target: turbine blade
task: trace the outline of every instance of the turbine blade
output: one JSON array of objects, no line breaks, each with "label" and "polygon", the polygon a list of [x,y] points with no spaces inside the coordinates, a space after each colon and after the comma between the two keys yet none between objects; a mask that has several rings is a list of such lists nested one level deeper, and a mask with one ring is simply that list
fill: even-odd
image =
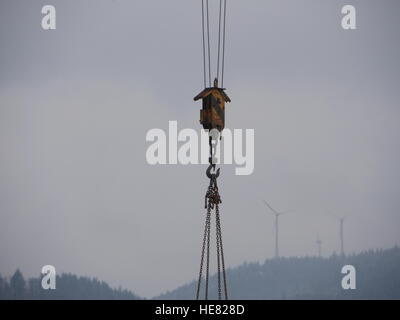
[{"label": "turbine blade", "polygon": [[268,208],[276,214],[279,214],[279,212],[278,212],[271,207],[264,199],[263,201]]}]

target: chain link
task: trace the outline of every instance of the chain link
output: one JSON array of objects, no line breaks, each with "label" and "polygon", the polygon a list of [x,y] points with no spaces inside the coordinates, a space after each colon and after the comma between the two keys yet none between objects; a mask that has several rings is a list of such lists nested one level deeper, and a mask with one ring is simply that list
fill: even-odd
[{"label": "chain link", "polygon": [[220,235],[218,227],[218,223],[217,216],[216,214],[216,234],[217,252],[217,267],[218,293],[218,299],[221,300],[221,283],[220,266],[221,262],[220,255]]},{"label": "chain link", "polygon": [[[207,251],[206,270],[206,275],[205,294],[205,300],[208,300],[208,296],[209,272],[210,252],[210,237],[211,221],[211,217],[209,217],[208,220],[207,239]],[[208,211],[211,215],[211,206],[209,206]]]},{"label": "chain link", "polygon": [[[210,248],[211,220],[211,214],[212,210],[215,210],[216,247],[217,251],[217,266],[218,288],[218,297],[220,301],[222,299],[221,278],[221,267],[222,269],[222,275],[224,286],[225,299],[228,299],[224,257],[222,241],[222,235],[220,217],[219,206],[222,202],[219,192],[217,182],[218,174],[209,174],[210,182],[205,197],[205,207],[207,211],[203,241],[201,256],[200,268],[197,289],[196,299],[198,300],[200,295],[201,283],[203,274],[204,260],[205,253],[206,255],[206,264],[205,287],[205,299],[208,299],[209,276]],[[213,149],[210,138],[210,165],[212,165]]]},{"label": "chain link", "polygon": [[220,206],[216,205],[216,228],[218,229],[220,246],[221,258],[222,268],[224,287],[225,295],[225,299],[228,300],[228,295],[227,284],[225,267],[224,254],[223,250],[222,233],[220,218],[219,207]]},{"label": "chain link", "polygon": [[207,211],[204,234],[203,239],[202,249],[201,256],[200,268],[198,282],[196,298],[197,300],[199,299],[200,289],[202,277],[204,261],[204,257],[206,241],[207,237],[208,227],[210,222],[211,214],[211,209],[210,207]]}]

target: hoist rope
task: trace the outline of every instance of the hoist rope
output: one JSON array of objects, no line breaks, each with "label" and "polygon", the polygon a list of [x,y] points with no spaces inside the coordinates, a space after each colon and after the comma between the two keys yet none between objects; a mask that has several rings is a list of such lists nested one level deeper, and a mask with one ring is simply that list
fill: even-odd
[{"label": "hoist rope", "polygon": [[[207,85],[207,79],[209,87],[211,87],[211,77],[212,79],[211,70],[211,56],[210,33],[209,0],[202,0],[202,28],[203,50],[203,65],[204,87],[208,86]],[[218,32],[218,43],[217,54],[216,73],[216,77],[218,80],[221,74],[221,87],[223,87],[224,77],[225,62],[226,22],[226,0],[220,0],[219,7]]]},{"label": "hoist rope", "polygon": [[219,79],[220,61],[220,56],[221,38],[221,20],[222,4],[222,0],[220,0],[219,11],[219,16],[218,33],[218,49],[217,66],[217,79]]},{"label": "hoist rope", "polygon": [[226,0],[224,0],[224,14],[223,31],[223,38],[222,55],[222,67],[221,84],[222,89],[223,87],[224,79],[224,75],[225,57],[225,47],[226,23]]},{"label": "hoist rope", "polygon": [[211,57],[210,40],[209,23],[209,2],[210,1],[206,0],[206,4],[207,22],[207,33],[208,51],[208,59],[209,83],[210,88],[211,86]]},{"label": "hoist rope", "polygon": [[202,31],[203,49],[203,65],[204,83],[204,87],[206,87],[206,60],[205,39],[204,14],[204,0],[202,0]]},{"label": "hoist rope", "polygon": [[[225,54],[225,50],[226,28],[226,0],[220,0],[219,15],[218,47],[217,69],[217,79],[219,79],[220,69],[222,69],[221,72],[221,86],[223,89],[224,76]],[[221,32],[222,34],[222,46],[221,43]],[[221,52],[221,45],[222,47],[222,55]],[[221,23],[222,25],[222,31],[221,28]],[[222,7],[222,3],[224,4]]]}]

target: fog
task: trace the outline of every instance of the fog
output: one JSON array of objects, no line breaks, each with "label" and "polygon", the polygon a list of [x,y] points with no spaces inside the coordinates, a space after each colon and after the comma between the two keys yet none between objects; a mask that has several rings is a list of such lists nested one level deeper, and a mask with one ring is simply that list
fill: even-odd
[{"label": "fog", "polygon": [[[178,120],[178,128],[202,129],[198,121],[200,105],[192,99],[202,88],[201,2],[179,0],[161,1],[129,0],[50,1],[56,7],[57,29],[45,31],[41,28],[41,9],[48,1],[4,0],[0,5],[0,274],[10,275],[18,266],[27,276],[38,275],[43,265],[54,265],[57,271],[98,277],[114,286],[120,285],[144,297],[152,297],[194,279],[198,273],[204,218],[204,197],[208,183],[204,165],[149,165],[146,161],[146,133],[153,128],[168,130],[168,121]],[[341,26],[341,7],[348,2],[308,0],[228,1],[225,86],[232,101],[226,108],[226,126],[231,129],[255,129],[255,171],[249,176],[235,176],[235,165],[223,165],[219,183],[222,198],[221,213],[226,265],[232,267],[247,261],[263,261],[274,256],[273,217],[261,201],[265,199],[278,210],[292,210],[280,220],[280,253],[284,256],[317,255],[316,237],[320,235],[324,257],[339,251],[339,223],[332,215],[345,216],[345,250],[349,253],[375,248],[388,248],[400,242],[399,192],[400,86],[399,1],[350,1],[357,8],[357,30],[343,30]],[[210,1],[213,49],[216,45],[218,1]]]}]

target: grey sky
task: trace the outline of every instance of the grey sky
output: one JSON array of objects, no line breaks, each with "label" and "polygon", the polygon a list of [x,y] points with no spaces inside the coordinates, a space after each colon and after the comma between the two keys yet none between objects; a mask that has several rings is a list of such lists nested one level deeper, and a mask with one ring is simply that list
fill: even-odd
[{"label": "grey sky", "polygon": [[[27,276],[37,275],[44,264],[53,264],[58,271],[99,277],[113,285],[121,285],[149,297],[194,279],[198,271],[204,214],[203,207],[207,183],[204,166],[148,166],[145,160],[145,133],[152,128],[168,129],[168,120],[178,120],[178,127],[200,129],[198,118],[200,105],[191,100],[202,87],[202,67],[200,1],[173,0],[167,1],[28,1],[2,0],[0,7],[0,273],[9,275],[19,266]],[[319,232],[325,256],[339,249],[338,224],[327,212],[350,216],[345,226],[345,247],[348,252],[391,246],[400,242],[399,192],[400,90],[399,0],[329,1],[310,0],[238,1],[228,0],[227,48],[225,85],[233,102],[227,106],[227,128],[255,128],[255,170],[252,176],[234,176],[234,166],[223,166],[220,184],[223,203],[221,208],[226,261],[230,267],[246,261],[260,261],[273,256],[273,217],[266,214],[263,197],[278,209],[296,211],[281,220],[281,255],[314,255],[317,251],[315,240]],[[356,5],[358,30],[345,32],[340,25],[342,4]],[[57,9],[57,31],[41,30],[41,6],[52,3]]]}]

